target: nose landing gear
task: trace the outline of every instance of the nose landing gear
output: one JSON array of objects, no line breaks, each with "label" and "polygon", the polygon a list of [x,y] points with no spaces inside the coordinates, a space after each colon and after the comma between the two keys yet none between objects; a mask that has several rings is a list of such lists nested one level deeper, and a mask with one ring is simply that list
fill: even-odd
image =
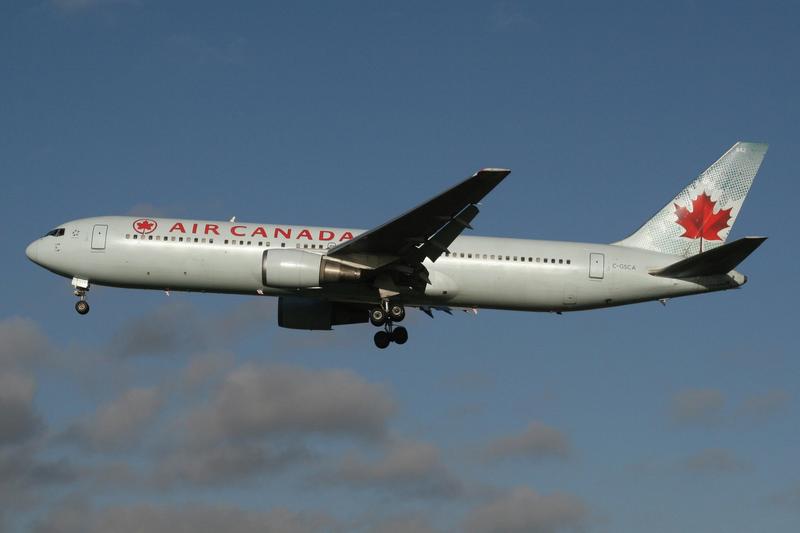
[{"label": "nose landing gear", "polygon": [[405,318],[405,308],[400,304],[391,304],[387,301],[383,301],[381,306],[370,309],[370,321],[374,326],[379,327],[383,326],[384,329],[375,333],[374,338],[375,345],[380,349],[384,349],[388,347],[391,342],[401,345],[407,342],[408,338],[408,333],[405,327],[399,326],[394,326],[394,322],[399,322]]},{"label": "nose landing gear", "polygon": [[75,308],[78,314],[83,315],[87,314],[91,308],[86,300],[86,294],[89,289],[89,281],[76,278],[73,278],[72,283],[74,290],[73,294],[79,298],[79,301],[75,303]]}]

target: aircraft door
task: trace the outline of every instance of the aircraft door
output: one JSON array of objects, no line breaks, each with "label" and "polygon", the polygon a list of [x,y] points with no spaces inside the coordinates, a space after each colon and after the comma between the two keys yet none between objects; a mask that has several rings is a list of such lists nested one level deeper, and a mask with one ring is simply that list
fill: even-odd
[{"label": "aircraft door", "polygon": [[93,228],[92,238],[91,243],[91,250],[105,250],[106,243],[106,239],[108,226],[104,224],[96,224]]},{"label": "aircraft door", "polygon": [[590,253],[589,277],[593,279],[604,279],[604,254],[600,253]]}]

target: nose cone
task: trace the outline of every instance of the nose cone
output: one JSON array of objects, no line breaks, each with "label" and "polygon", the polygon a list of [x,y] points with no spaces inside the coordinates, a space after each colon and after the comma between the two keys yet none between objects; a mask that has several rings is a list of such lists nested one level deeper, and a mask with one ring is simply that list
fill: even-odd
[{"label": "nose cone", "polygon": [[40,243],[38,239],[29,244],[25,251],[26,255],[29,259],[35,263],[38,263],[38,250]]}]

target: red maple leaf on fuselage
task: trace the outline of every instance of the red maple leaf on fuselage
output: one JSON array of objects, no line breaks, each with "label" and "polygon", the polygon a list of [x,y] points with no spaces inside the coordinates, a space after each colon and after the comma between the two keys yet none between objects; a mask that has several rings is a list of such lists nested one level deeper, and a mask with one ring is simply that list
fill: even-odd
[{"label": "red maple leaf on fuselage", "polygon": [[143,220],[145,221],[138,222],[136,228],[137,230],[146,231],[153,229],[153,223],[147,220]]},{"label": "red maple leaf on fuselage", "polygon": [[693,239],[720,240],[719,232],[727,227],[732,208],[720,210],[714,214],[716,202],[712,201],[710,196],[703,192],[692,201],[692,211],[675,203],[676,222],[684,228],[684,232],[681,236]]}]

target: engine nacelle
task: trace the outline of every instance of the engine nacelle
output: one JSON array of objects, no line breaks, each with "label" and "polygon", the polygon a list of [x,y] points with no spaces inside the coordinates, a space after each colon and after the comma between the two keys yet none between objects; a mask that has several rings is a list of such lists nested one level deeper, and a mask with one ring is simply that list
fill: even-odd
[{"label": "engine nacelle", "polygon": [[295,296],[283,296],[278,298],[278,323],[280,327],[293,329],[314,330],[330,330],[335,325],[363,323],[368,322],[368,311],[364,307],[348,304]]},{"label": "engine nacelle", "polygon": [[323,255],[302,250],[290,249],[265,250],[262,257],[262,283],[266,286],[285,288],[303,288],[318,287],[324,284],[348,281],[358,281],[361,276],[361,269],[347,265],[331,260]]}]

